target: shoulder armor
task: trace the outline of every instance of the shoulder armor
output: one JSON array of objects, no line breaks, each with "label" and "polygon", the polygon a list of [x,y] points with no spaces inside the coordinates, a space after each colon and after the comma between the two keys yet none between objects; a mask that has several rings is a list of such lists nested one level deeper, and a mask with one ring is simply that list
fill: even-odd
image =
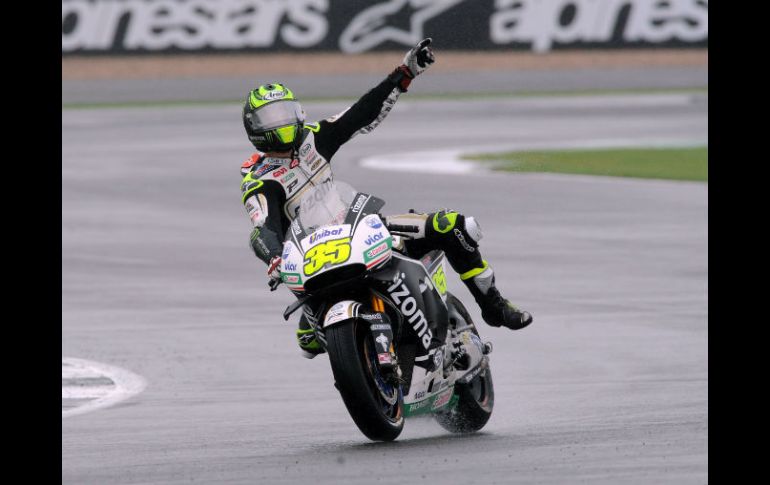
[{"label": "shoulder armor", "polygon": [[251,171],[254,166],[259,164],[263,154],[259,152],[256,152],[247,159],[241,166],[241,175],[245,175]]},{"label": "shoulder armor", "polygon": [[253,173],[249,172],[245,176],[242,180],[241,185],[242,198],[242,202],[245,203],[246,199],[254,192],[264,185],[264,182],[255,177]]}]

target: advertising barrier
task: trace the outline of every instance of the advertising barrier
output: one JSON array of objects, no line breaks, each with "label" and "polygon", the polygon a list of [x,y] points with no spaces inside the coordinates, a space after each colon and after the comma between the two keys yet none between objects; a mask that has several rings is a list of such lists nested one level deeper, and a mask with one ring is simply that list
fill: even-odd
[{"label": "advertising barrier", "polygon": [[336,51],[350,54],[381,50],[401,50],[428,36],[440,39],[441,49],[468,50],[514,50],[544,52],[551,50],[597,48],[708,47],[708,2],[704,0],[62,0],[62,54],[137,54],[142,53]]}]

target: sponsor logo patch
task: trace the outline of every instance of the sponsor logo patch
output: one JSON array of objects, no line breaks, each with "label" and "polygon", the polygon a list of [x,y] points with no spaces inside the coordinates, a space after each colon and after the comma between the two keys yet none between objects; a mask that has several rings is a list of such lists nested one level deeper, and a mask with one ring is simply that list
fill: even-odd
[{"label": "sponsor logo patch", "polygon": [[[374,48],[385,42],[396,42],[402,44],[411,45],[414,39],[422,38],[426,22],[461,2],[463,0],[439,0],[416,2],[408,2],[401,0],[392,0],[385,2],[378,2],[358,13],[341,34],[339,44],[342,51],[348,53],[360,53]],[[407,30],[397,27],[392,17],[394,12],[403,11],[410,17],[409,22],[403,25],[408,26]]]},{"label": "sponsor logo patch", "polygon": [[348,318],[348,315],[346,311],[342,311],[332,312],[330,311],[326,317],[326,326]]},{"label": "sponsor logo patch", "polygon": [[429,405],[431,401],[430,402],[430,398],[425,400],[421,401],[410,405],[409,412],[413,412],[425,407]]},{"label": "sponsor logo patch", "polygon": [[299,274],[284,273],[281,273],[281,277],[284,282],[288,284],[302,284],[301,277]]},{"label": "sponsor logo patch", "polygon": [[267,163],[259,166],[254,171],[255,176],[259,176],[264,174],[279,167],[279,165]]},{"label": "sponsor logo patch", "polygon": [[483,370],[483,366],[479,365],[473,370],[467,374],[462,377],[462,382],[468,382],[473,379]]},{"label": "sponsor logo patch", "polygon": [[376,258],[390,249],[390,239],[386,239],[384,242],[373,248],[369,249],[364,252],[364,257],[365,263],[368,263]]},{"label": "sponsor logo patch", "polygon": [[388,352],[389,342],[389,341],[388,337],[383,334],[385,333],[380,333],[375,339],[376,343],[382,346],[383,350],[383,352]]},{"label": "sponsor logo patch", "polygon": [[383,237],[384,237],[382,233],[379,233],[372,235],[363,242],[368,246],[369,246],[383,239]]},{"label": "sponsor logo patch", "polygon": [[272,100],[281,99],[285,97],[287,93],[284,91],[275,90],[270,92],[265,95],[264,94],[264,99],[267,100]]},{"label": "sponsor logo patch", "polygon": [[366,224],[370,227],[374,229],[378,229],[382,227],[382,224],[377,217],[373,217],[365,220]]},{"label": "sponsor logo patch", "polygon": [[331,230],[326,229],[322,231],[314,233],[310,238],[309,242],[312,244],[317,241],[323,238],[331,236],[336,236],[342,234],[342,230],[340,227],[339,229]]},{"label": "sponsor logo patch", "polygon": [[446,294],[447,290],[447,285],[443,265],[439,265],[437,269],[432,276],[432,280],[436,289],[442,294]]},{"label": "sponsor logo patch", "polygon": [[338,311],[341,310],[344,306],[344,304],[342,303],[338,303],[336,304],[330,308],[330,312],[334,311]]},{"label": "sponsor logo patch", "polygon": [[311,235],[308,241],[309,244],[314,244],[322,240],[330,237],[342,235],[348,225],[335,228],[331,229],[327,228],[320,230]]},{"label": "sponsor logo patch", "polygon": [[447,389],[434,400],[431,409],[437,409],[442,406],[448,403],[451,397],[452,393],[452,389]]},{"label": "sponsor logo patch", "polygon": [[[363,206],[367,198],[367,196],[363,195],[359,195],[351,211],[355,213],[359,212]],[[366,244],[370,244],[372,243],[368,243]]]},{"label": "sponsor logo patch", "polygon": [[414,297],[410,296],[410,292],[403,280],[406,274],[402,273],[394,278],[394,282],[387,290],[392,300],[407,319],[420,338],[420,341],[425,349],[429,348],[431,341],[433,337],[432,332],[428,326],[428,322],[418,305]]}]

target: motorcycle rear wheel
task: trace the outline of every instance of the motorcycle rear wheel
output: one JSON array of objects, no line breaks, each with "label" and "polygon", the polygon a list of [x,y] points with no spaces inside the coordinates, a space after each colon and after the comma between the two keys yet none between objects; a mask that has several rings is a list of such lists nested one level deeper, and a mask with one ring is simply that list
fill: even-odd
[{"label": "motorcycle rear wheel", "polygon": [[[455,385],[455,393],[459,398],[457,404],[450,410],[433,414],[436,420],[444,429],[453,433],[469,433],[478,431],[484,427],[491,416],[494,405],[494,387],[492,379],[491,369],[488,367],[483,370],[468,383]],[[471,318],[464,306],[455,296],[449,295],[447,302],[455,306],[465,320],[467,324],[473,325],[472,331],[477,337],[479,335]]]},{"label": "motorcycle rear wheel", "polygon": [[376,354],[368,325],[357,320],[351,320],[326,329],[327,348],[336,386],[353,420],[363,434],[373,441],[393,441],[399,436],[404,426],[403,397],[400,389],[387,384],[379,371]]}]

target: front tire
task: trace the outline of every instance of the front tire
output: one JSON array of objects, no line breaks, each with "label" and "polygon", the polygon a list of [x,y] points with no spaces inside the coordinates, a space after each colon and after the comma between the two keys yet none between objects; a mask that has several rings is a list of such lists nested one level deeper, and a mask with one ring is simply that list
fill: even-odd
[{"label": "front tire", "polygon": [[368,325],[353,319],[326,329],[327,348],[336,386],[352,418],[363,434],[373,441],[391,441],[396,439],[402,431],[404,423],[403,406],[403,397],[400,389],[389,385],[382,376],[376,363],[376,354]]}]

